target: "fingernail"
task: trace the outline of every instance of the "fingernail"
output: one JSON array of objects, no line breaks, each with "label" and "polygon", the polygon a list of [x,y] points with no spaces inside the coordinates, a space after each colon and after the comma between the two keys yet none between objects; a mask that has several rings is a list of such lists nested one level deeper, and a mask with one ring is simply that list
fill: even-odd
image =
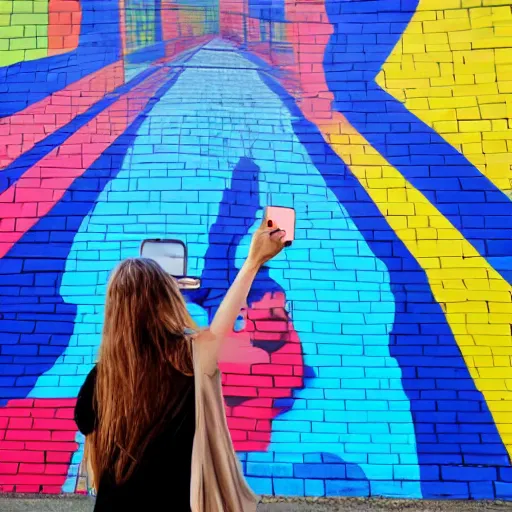
[{"label": "fingernail", "polygon": [[273,226],[273,222],[270,220],[268,220],[267,223],[268,227],[272,227]]},{"label": "fingernail", "polygon": [[288,247],[292,245],[292,242],[290,241],[286,241],[284,244],[285,247]]}]

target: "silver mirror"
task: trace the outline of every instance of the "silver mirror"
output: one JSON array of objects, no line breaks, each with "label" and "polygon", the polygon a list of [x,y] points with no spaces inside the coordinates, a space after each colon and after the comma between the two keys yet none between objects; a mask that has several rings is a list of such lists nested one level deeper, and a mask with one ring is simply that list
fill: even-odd
[{"label": "silver mirror", "polygon": [[176,278],[179,288],[185,290],[195,290],[199,289],[201,285],[201,281],[199,278],[183,277],[181,278]]},{"label": "silver mirror", "polygon": [[149,239],[142,242],[140,249],[140,256],[144,258],[148,258],[157,262],[165,271],[176,279],[180,288],[184,290],[195,290],[200,288],[201,280],[195,277],[191,277],[187,275],[187,251],[186,246],[181,240],[161,239]]}]

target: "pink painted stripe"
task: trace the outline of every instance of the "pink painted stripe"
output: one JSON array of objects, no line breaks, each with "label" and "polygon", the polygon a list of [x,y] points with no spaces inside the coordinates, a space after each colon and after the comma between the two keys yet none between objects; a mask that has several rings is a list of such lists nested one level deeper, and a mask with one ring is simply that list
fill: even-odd
[{"label": "pink painted stripe", "polygon": [[5,168],[21,155],[34,147],[34,145],[64,126],[77,116],[83,113],[107,94],[111,92],[124,83],[123,61],[118,61],[97,72],[87,76],[59,91],[15,114],[0,119],[0,170]]},{"label": "pink painted stripe", "polygon": [[129,92],[124,95],[99,115],[81,128],[65,142],[24,173],[19,180],[0,195],[0,218],[7,220],[14,219],[15,225],[13,230],[0,231],[0,258],[4,256],[23,235],[54,207],[74,181],[83,174],[126,129],[137,117],[168,75],[168,69],[162,68]]}]

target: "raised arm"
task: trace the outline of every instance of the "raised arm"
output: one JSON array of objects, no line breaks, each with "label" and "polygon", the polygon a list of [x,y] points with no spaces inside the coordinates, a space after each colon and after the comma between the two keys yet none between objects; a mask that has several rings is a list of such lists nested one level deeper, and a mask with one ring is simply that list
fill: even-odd
[{"label": "raised arm", "polygon": [[262,265],[280,252],[285,246],[284,238],[286,233],[265,216],[262,223],[252,238],[248,256],[220,305],[208,330],[200,334],[197,339],[198,344],[202,346],[206,358],[205,363],[210,370],[216,370],[218,357],[223,342],[228,334],[232,332],[234,324],[242,308],[246,303],[247,297],[258,271]]}]

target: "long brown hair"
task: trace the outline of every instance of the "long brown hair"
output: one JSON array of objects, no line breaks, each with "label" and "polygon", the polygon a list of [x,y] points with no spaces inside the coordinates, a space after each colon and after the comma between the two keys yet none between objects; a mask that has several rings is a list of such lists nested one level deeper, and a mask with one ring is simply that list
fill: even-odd
[{"label": "long brown hair", "polygon": [[185,328],[196,329],[177,284],[155,261],[140,258],[124,260],[112,273],[107,289],[103,332],[99,355],[95,388],[96,429],[86,440],[86,456],[93,472],[96,488],[106,471],[119,484],[125,482],[132,474],[149,443],[158,433],[164,421],[183,402],[183,375],[191,376],[193,372],[191,348],[183,334]]}]

